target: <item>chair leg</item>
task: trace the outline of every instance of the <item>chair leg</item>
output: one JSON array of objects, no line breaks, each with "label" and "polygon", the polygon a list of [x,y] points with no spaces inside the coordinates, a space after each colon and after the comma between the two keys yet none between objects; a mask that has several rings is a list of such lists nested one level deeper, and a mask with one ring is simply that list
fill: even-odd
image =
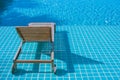
[{"label": "chair leg", "polygon": [[16,61],[19,56],[19,55],[21,51],[22,46],[24,42],[23,40],[20,44],[20,45],[17,52],[16,51],[16,56],[15,54],[13,62],[12,69],[12,74],[14,74],[14,73],[17,68],[17,63],[15,62],[14,61]]},{"label": "chair leg", "polygon": [[52,72],[54,72],[56,75],[56,65],[54,63],[54,42],[52,42],[51,47],[52,45],[51,54],[51,60],[52,60],[51,64]]},{"label": "chair leg", "polygon": [[56,64],[55,66],[54,62],[51,63],[52,73],[53,71],[56,75]]},{"label": "chair leg", "polygon": [[13,63],[12,68],[12,74],[14,74],[16,69],[17,69],[17,64],[15,63]]}]

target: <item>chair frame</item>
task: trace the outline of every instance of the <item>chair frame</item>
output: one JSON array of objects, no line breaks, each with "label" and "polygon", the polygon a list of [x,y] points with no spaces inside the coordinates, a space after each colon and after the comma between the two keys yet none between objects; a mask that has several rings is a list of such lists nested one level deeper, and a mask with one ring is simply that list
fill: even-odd
[{"label": "chair frame", "polygon": [[[51,23],[52,25],[49,26],[48,25],[50,24],[48,23],[41,23],[41,24],[40,26],[40,22],[38,27],[38,25],[37,26],[33,25],[33,24],[28,26],[29,28],[32,27],[37,27],[38,28],[39,27],[40,28],[46,26],[48,26],[49,29],[50,28],[51,29],[50,36],[51,34],[50,39],[49,43],[50,42],[51,43],[51,47],[52,47],[50,52],[51,56],[50,54],[51,58],[50,60],[38,60],[40,59],[36,60],[18,60],[18,58],[22,49],[22,47],[25,42],[29,42],[29,40],[24,40],[22,36],[21,38],[22,35],[19,31],[18,29],[22,27],[21,26],[17,27],[16,28],[17,31],[22,40],[18,49],[15,56],[14,56],[12,68],[12,71],[13,75],[16,70],[17,68],[17,63],[50,63],[51,64],[52,72],[56,73],[56,65],[54,63],[54,38],[51,37],[54,37],[54,31],[52,30],[55,30],[54,26],[55,28],[55,24]],[[41,40],[34,40],[37,42],[41,42]],[[42,39],[42,42],[47,42],[46,40],[44,41]],[[25,26],[22,26],[23,29]],[[31,43],[31,40],[30,41]]]}]

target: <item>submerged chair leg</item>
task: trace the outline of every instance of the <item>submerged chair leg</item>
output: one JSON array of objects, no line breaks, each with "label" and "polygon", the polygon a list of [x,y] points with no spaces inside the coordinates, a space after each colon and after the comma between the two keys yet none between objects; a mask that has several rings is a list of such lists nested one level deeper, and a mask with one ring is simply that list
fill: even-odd
[{"label": "submerged chair leg", "polygon": [[14,73],[17,68],[17,64],[15,62],[12,66],[12,74],[14,74]]},{"label": "submerged chair leg", "polygon": [[22,41],[20,44],[20,45],[17,52],[16,53],[16,54],[13,61],[12,70],[12,74],[14,74],[14,73],[17,68],[17,63],[15,62],[17,59],[21,51],[22,46],[24,42]]},{"label": "submerged chair leg", "polygon": [[[51,65],[52,73],[53,71],[56,75],[56,65],[54,63],[54,59],[52,59]],[[51,53],[51,58],[53,58],[54,54],[54,52]]]},{"label": "submerged chair leg", "polygon": [[56,65],[54,63],[54,43],[52,41],[52,45],[51,43],[52,47],[51,54],[51,59],[52,61],[51,63],[52,73],[53,71],[56,75]]},{"label": "submerged chair leg", "polygon": [[56,64],[55,66],[54,62],[51,63],[52,67],[52,73],[53,71],[56,75]]}]

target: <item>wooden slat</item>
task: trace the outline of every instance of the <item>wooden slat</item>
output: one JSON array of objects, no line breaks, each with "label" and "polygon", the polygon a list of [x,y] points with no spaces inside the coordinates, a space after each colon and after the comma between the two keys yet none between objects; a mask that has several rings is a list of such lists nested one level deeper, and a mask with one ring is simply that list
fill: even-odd
[{"label": "wooden slat", "polygon": [[26,33],[22,35],[25,37],[31,37],[29,36],[34,37],[37,36],[35,37],[45,36],[50,37],[50,34],[48,33]]},{"label": "wooden slat", "polygon": [[39,40],[45,41],[43,40],[47,41],[46,40],[50,41],[50,38],[47,36],[42,36],[38,37],[34,36],[35,37],[31,36],[30,37],[28,36],[23,38],[27,41],[34,41],[38,40],[41,41]]},{"label": "wooden slat", "polygon": [[22,34],[27,33],[50,33],[50,27],[21,27],[17,28]]}]

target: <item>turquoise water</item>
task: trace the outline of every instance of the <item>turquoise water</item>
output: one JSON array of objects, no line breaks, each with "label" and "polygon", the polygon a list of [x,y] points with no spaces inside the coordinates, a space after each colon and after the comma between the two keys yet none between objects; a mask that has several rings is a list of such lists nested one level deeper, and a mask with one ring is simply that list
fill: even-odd
[{"label": "turquoise water", "polygon": [[0,25],[5,26],[11,26],[22,25],[26,25],[30,22],[56,22],[58,26],[59,25],[74,25],[72,26],[81,25],[102,25],[100,26],[108,25],[112,25],[112,26],[116,25],[120,25],[120,14],[119,16],[120,10],[120,1],[118,0],[98,0],[75,0],[77,1],[71,0],[63,0],[65,1],[57,0],[37,0],[23,0],[25,1],[17,0],[8,0],[9,2],[7,3],[3,2],[6,4],[5,9],[1,14],[0,17]]},{"label": "turquoise water", "polygon": [[[120,80],[120,14],[119,16],[120,10],[120,1],[118,0],[75,0],[77,1],[69,0],[63,0],[65,1],[57,0],[23,0],[25,1],[17,0],[9,0],[5,1],[0,1],[0,80],[20,80],[24,79],[33,80],[85,80]],[[17,72],[13,75],[11,73],[11,69],[13,61],[14,55],[15,55],[21,41],[15,30],[15,26],[25,26],[31,22],[54,22],[58,25],[56,26],[55,41],[55,63],[57,66],[57,75],[51,73],[50,64],[18,64]],[[48,59],[51,57],[47,54],[38,54],[43,50],[49,48],[49,44],[39,43],[26,43],[23,47],[19,59]]]}]

